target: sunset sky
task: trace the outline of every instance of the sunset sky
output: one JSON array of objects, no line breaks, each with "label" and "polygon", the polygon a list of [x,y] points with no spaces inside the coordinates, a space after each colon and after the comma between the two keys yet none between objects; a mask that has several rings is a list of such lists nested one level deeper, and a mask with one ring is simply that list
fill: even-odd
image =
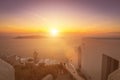
[{"label": "sunset sky", "polygon": [[91,0],[93,1],[88,0],[82,1],[84,0],[0,0],[0,32],[6,33],[11,32],[47,32],[51,29],[53,28],[57,29],[61,32],[120,32],[120,1],[118,0]]}]

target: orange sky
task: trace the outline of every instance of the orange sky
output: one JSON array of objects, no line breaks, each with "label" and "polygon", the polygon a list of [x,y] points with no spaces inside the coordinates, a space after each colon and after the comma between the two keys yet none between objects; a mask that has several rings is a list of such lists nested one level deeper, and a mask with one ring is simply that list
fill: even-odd
[{"label": "orange sky", "polygon": [[[113,5],[115,6],[113,7],[108,5],[110,4],[106,3],[107,4],[102,6],[104,6],[104,8],[100,5],[89,4],[86,2],[87,4],[83,4],[79,2],[73,1],[75,2],[65,2],[51,1],[35,2],[30,0],[29,4],[23,4],[27,1],[19,1],[19,3],[16,1],[13,3],[6,2],[4,3],[9,5],[1,5],[1,9],[3,13],[0,14],[0,32],[20,33],[29,33],[44,32],[48,32],[53,28],[58,29],[58,31],[62,33],[69,32],[82,32],[86,33],[103,32],[120,32],[120,27],[118,13],[119,6],[114,7],[118,4]],[[115,8],[115,9],[111,9],[110,12],[104,9],[105,8],[107,9],[112,8],[110,7]],[[116,11],[112,11],[115,10],[116,8]],[[97,4],[97,3],[98,2],[94,3]],[[13,5],[13,7],[10,6]]]}]

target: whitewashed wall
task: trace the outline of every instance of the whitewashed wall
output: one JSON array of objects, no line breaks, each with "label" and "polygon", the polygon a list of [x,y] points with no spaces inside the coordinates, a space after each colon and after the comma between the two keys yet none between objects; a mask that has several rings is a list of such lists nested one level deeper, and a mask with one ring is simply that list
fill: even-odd
[{"label": "whitewashed wall", "polygon": [[85,38],[84,40],[83,38],[82,45],[82,52],[81,57],[82,55],[81,59],[82,57],[81,64],[82,70],[87,76],[89,80],[101,80],[102,62],[102,54],[105,54],[109,56],[114,58],[115,59],[119,60],[120,62],[120,38],[119,40],[115,39],[117,40],[111,39],[99,39]]},{"label": "whitewashed wall", "polygon": [[0,80],[15,80],[14,68],[9,64],[4,61],[0,59]]}]

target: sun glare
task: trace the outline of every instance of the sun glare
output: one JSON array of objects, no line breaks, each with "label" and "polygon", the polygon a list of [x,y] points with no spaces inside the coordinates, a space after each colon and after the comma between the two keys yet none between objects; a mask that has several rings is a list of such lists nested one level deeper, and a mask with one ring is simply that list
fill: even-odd
[{"label": "sun glare", "polygon": [[51,35],[55,37],[56,36],[58,35],[58,30],[56,29],[51,29],[50,34],[51,32]]}]

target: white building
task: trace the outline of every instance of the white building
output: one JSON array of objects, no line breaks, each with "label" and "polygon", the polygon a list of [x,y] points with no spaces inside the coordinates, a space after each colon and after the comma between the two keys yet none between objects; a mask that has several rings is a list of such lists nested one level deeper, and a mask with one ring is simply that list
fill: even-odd
[{"label": "white building", "polygon": [[[120,68],[119,61],[120,63],[120,38],[84,38],[82,41],[81,52],[79,56],[79,65],[81,65],[81,71],[85,74],[88,79],[89,80],[108,80],[108,76],[109,78],[109,80],[120,80],[120,76],[119,78],[120,72],[118,68]],[[115,79],[110,79],[110,78],[114,78]]]},{"label": "white building", "polygon": [[0,80],[15,80],[15,76],[14,72],[15,72],[13,67],[11,65],[0,59]]}]

